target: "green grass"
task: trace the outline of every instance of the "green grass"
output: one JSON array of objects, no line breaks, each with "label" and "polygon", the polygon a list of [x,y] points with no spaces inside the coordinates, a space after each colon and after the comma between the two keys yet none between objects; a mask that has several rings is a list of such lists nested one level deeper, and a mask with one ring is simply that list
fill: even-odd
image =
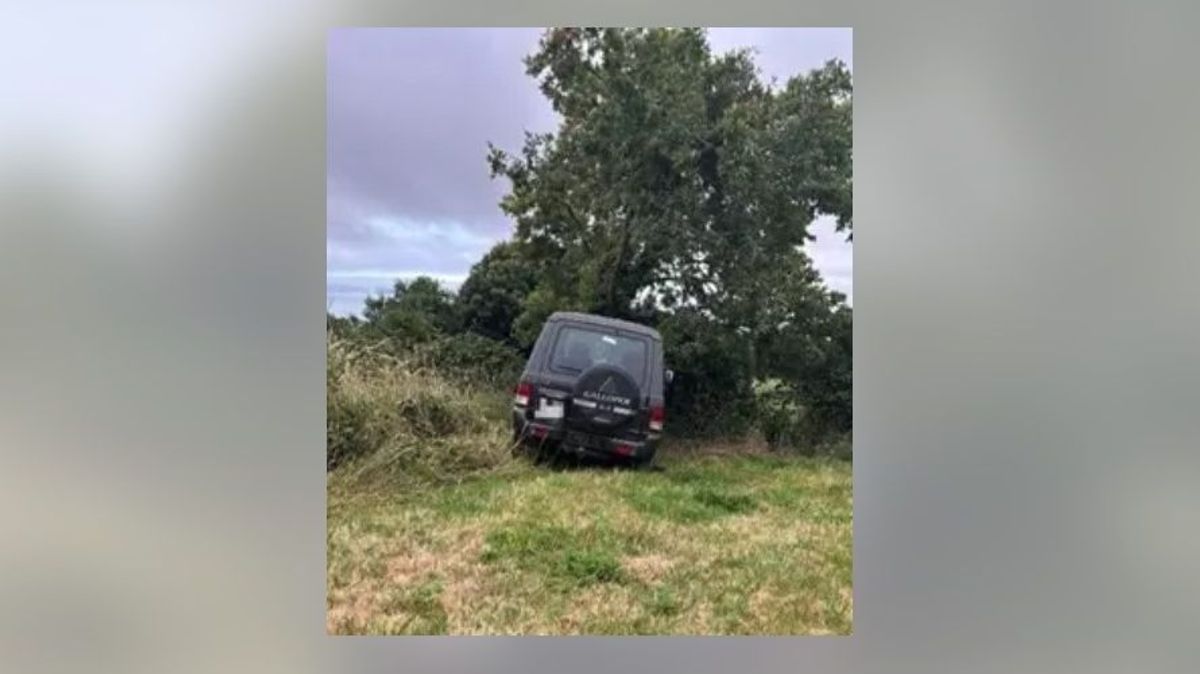
[{"label": "green grass", "polygon": [[849,633],[852,621],[851,574],[851,464],[833,460],[753,456],[664,456],[664,472],[640,472],[594,468],[554,471],[519,462],[493,473],[454,485],[363,492],[336,470],[329,475],[327,625],[330,632],[364,634],[780,634]]},{"label": "green grass", "polygon": [[508,563],[513,569],[538,574],[549,580],[563,579],[583,584],[591,582],[616,581],[620,575],[615,537],[608,529],[591,526],[577,531],[557,525],[544,525],[531,520],[498,527],[487,534],[485,547],[479,559],[486,563]]},{"label": "green grass", "polygon": [[668,482],[661,484],[630,484],[622,496],[634,509],[643,514],[680,523],[694,523],[708,521],[731,514],[752,511],[756,506],[757,500],[747,493],[709,485],[691,486],[681,486]]}]

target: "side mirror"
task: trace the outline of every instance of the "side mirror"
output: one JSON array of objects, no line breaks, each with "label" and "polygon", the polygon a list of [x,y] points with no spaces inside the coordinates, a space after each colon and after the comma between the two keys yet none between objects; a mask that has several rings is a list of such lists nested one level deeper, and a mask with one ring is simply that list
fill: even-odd
[{"label": "side mirror", "polygon": [[666,369],[664,372],[664,380],[667,385],[669,385],[673,382],[674,376],[674,371],[670,369]]}]

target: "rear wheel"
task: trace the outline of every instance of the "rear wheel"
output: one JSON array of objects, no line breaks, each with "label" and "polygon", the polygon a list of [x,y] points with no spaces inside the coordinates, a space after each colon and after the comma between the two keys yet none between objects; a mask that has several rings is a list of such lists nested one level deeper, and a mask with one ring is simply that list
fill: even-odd
[{"label": "rear wheel", "polygon": [[532,448],[535,463],[555,467],[561,462],[561,455],[559,443],[550,441],[542,441],[536,447]]},{"label": "rear wheel", "polygon": [[650,453],[635,460],[633,465],[638,470],[652,471],[661,469],[655,462],[657,455],[657,451],[653,449]]}]

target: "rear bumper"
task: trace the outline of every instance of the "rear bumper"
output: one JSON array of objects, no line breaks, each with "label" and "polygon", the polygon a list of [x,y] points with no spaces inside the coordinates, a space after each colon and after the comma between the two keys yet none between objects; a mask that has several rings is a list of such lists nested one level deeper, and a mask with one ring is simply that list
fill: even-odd
[{"label": "rear bumper", "polygon": [[657,451],[659,436],[648,435],[640,439],[616,438],[583,431],[570,427],[563,421],[527,420],[520,408],[514,408],[512,415],[514,432],[521,442],[529,447],[551,443],[561,450],[579,456],[613,459],[630,459],[635,460],[647,458]]}]

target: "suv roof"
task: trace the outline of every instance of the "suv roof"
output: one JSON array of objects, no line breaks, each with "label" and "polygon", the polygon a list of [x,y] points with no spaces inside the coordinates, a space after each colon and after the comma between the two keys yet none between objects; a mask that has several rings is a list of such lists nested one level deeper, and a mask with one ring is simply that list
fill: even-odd
[{"label": "suv roof", "polygon": [[548,322],[563,320],[569,320],[577,322],[621,329],[645,335],[657,340],[661,340],[661,336],[657,330],[644,325],[624,320],[599,315],[574,312],[560,312],[554,313],[548,318]]}]

